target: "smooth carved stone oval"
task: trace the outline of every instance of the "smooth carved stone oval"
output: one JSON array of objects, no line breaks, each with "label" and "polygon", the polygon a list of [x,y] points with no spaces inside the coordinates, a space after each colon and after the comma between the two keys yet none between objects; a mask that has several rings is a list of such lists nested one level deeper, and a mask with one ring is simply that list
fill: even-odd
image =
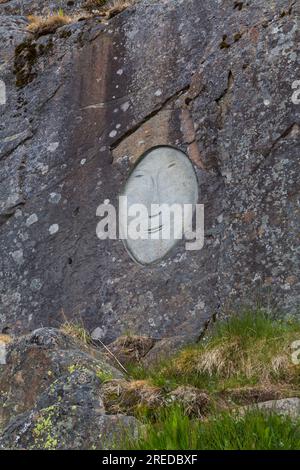
[{"label": "smooth carved stone oval", "polygon": [[198,198],[198,181],[192,163],[182,151],[168,146],[154,147],[142,155],[129,177],[121,196],[127,196],[120,199],[120,229],[125,247],[131,257],[139,264],[148,265],[160,260],[174,247],[187,231],[190,231],[192,217]]}]

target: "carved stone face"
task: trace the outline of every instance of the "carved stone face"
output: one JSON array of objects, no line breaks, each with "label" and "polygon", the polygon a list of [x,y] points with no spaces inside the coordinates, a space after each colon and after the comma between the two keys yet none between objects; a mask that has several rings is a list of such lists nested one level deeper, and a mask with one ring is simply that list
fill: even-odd
[{"label": "carved stone face", "polygon": [[[147,265],[155,262],[161,259],[169,252],[182,236],[184,221],[190,219],[198,199],[198,184],[194,169],[188,157],[181,151],[171,147],[163,146],[149,151],[142,157],[130,175],[122,195],[127,197],[127,213],[121,205],[120,210],[120,227],[122,231],[127,220],[128,226],[134,217],[129,211],[133,204],[143,204],[147,209],[147,213],[140,213],[139,227],[141,235],[146,235],[148,239],[141,238],[135,239],[129,235],[124,244],[131,257],[140,264]],[[184,216],[179,218],[171,211],[170,223],[163,215],[163,211],[152,206],[166,204],[170,207],[174,204],[180,205],[180,210]],[[183,212],[183,205],[187,204],[191,206],[186,206]]]}]

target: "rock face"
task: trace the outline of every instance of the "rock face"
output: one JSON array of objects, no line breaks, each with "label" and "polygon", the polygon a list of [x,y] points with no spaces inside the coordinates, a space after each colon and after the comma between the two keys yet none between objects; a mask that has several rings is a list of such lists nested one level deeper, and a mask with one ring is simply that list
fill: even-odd
[{"label": "rock face", "polygon": [[[0,79],[5,83],[7,100],[1,106],[0,143],[0,327],[25,332],[44,325],[57,326],[62,319],[62,310],[68,318],[81,318],[88,329],[102,331],[102,340],[110,342],[125,331],[156,337],[197,338],[204,324],[212,315],[246,303],[277,307],[282,313],[296,313],[299,303],[299,183],[300,105],[292,98],[294,81],[300,79],[299,60],[299,4],[290,0],[239,2],[224,0],[162,0],[155,2],[143,0],[106,23],[92,18],[59,28],[56,33],[38,38],[26,31],[27,20],[8,8],[19,2],[11,1],[0,5]],[[108,198],[115,205],[133,164],[144,151],[159,144],[176,146],[188,154],[195,167],[199,183],[200,203],[205,204],[205,244],[203,250],[187,252],[182,241],[165,260],[152,267],[142,267],[131,261],[120,240],[100,241],[96,236],[96,208]]]},{"label": "rock face", "polygon": [[85,0],[52,0],[48,1],[40,0],[2,0],[0,3],[0,14],[12,15],[42,15],[55,14],[61,9],[67,14],[74,12],[80,11],[81,7],[85,4]]},{"label": "rock face", "polygon": [[3,431],[0,435],[0,448],[53,449],[85,449],[110,447],[124,436],[124,431],[134,433],[137,429],[137,422],[133,417],[108,415],[103,402],[101,385],[106,379],[122,379],[122,374],[111,366],[100,352],[79,344],[58,330],[46,328],[35,331],[30,335],[13,342],[7,348],[7,362],[0,367],[0,427]]}]

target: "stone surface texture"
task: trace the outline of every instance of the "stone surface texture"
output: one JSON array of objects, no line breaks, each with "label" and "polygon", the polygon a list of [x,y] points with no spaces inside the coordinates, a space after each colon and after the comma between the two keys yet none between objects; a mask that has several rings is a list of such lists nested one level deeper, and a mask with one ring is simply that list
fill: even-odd
[{"label": "stone surface texture", "polygon": [[[293,102],[293,82],[300,79],[299,54],[299,2],[290,0],[265,1],[197,0],[142,0],[108,21],[90,18],[61,27],[53,34],[38,37],[28,33],[26,16],[36,4],[43,10],[44,2],[19,2],[11,0],[0,4],[0,79],[6,84],[7,102],[0,107],[0,328],[13,332],[27,332],[42,326],[58,326],[64,317],[82,320],[87,329],[101,331],[103,341],[109,343],[123,333],[142,334],[158,339],[174,337],[180,343],[199,336],[204,324],[213,316],[247,304],[269,306],[285,315],[298,313],[300,292],[299,233],[300,217],[299,184],[300,105]],[[205,245],[201,251],[186,252],[183,241],[156,267],[141,267],[131,261],[120,240],[101,241],[96,237],[97,207],[107,199],[116,204],[133,164],[142,153],[157,144],[173,145],[187,152],[196,169],[199,185],[199,202],[205,204]]]},{"label": "stone surface texture", "polygon": [[102,385],[108,379],[122,379],[122,374],[107,362],[107,358],[99,351],[78,342],[56,329],[43,328],[12,342],[7,346],[7,359],[5,365],[0,366],[0,449],[97,449],[110,448],[124,437],[124,433],[137,433],[138,423],[133,417],[108,414],[103,402]]},{"label": "stone surface texture", "polygon": [[240,409],[242,413],[249,410],[261,410],[268,413],[275,413],[282,416],[288,416],[293,419],[299,419],[300,413],[300,399],[296,397],[290,397],[292,398],[287,398],[276,400],[272,400],[258,403],[254,405],[247,406]]}]

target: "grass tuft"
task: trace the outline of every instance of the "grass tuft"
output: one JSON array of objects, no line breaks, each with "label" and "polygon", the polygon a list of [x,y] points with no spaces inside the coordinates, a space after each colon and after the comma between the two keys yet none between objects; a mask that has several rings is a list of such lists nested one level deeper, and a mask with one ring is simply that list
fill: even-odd
[{"label": "grass tuft", "polygon": [[268,389],[275,385],[294,393],[299,387],[299,366],[293,364],[291,360],[291,344],[300,337],[300,324],[297,320],[289,321],[274,319],[259,310],[258,312],[248,312],[241,316],[233,316],[228,320],[216,324],[207,337],[198,344],[186,348],[173,357],[147,369],[142,366],[132,366],[127,369],[134,379],[146,379],[151,380],[153,384],[172,389],[180,385],[190,385],[207,390],[213,393],[220,392],[230,388],[252,387]]},{"label": "grass tuft", "polygon": [[163,398],[161,390],[145,381],[141,380],[134,381],[116,380],[111,380],[102,386],[102,391],[107,412],[111,414],[117,414],[122,413],[129,414],[133,414],[138,417],[142,417],[152,412],[154,412],[162,406],[163,406]]},{"label": "grass tuft", "polygon": [[70,17],[65,15],[60,11],[56,15],[48,16],[44,16],[46,17],[41,16],[31,15],[28,17],[29,23],[27,30],[33,33],[37,37],[49,34],[53,34],[57,29],[61,27],[71,23],[74,19]]},{"label": "grass tuft", "polygon": [[65,322],[60,326],[60,330],[66,334],[79,341],[85,345],[89,346],[92,342],[92,341],[91,337],[87,330],[82,325],[75,323],[71,321],[65,320]]},{"label": "grass tuft", "polygon": [[4,334],[0,334],[0,345],[3,344],[8,344],[12,342],[13,340],[13,339],[10,335]]}]

